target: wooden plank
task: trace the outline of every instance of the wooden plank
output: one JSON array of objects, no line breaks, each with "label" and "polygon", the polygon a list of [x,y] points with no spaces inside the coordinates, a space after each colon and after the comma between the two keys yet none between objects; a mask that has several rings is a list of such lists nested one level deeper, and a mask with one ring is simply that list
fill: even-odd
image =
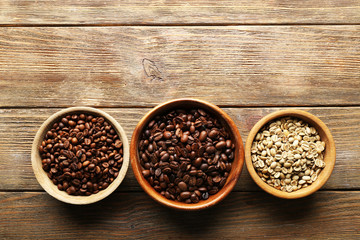
[{"label": "wooden plank", "polygon": [[219,1],[203,0],[191,0],[186,2],[177,0],[163,1],[142,0],[120,1],[108,0],[104,1],[94,0],[60,1],[34,0],[23,0],[17,1],[3,0],[0,5],[1,9],[0,24],[13,24],[17,25],[28,24],[284,24],[293,23],[302,24],[306,23],[319,24],[325,24],[334,23],[338,24],[349,23],[360,23],[360,3],[355,0],[336,0],[288,1],[234,0]]},{"label": "wooden plank", "polygon": [[232,239],[236,238],[275,239],[358,239],[360,224],[360,192],[319,192],[309,197],[292,201],[274,198],[265,193],[231,193],[224,201],[210,209],[197,212],[183,212],[171,210],[159,205],[143,193],[115,193],[104,200],[95,204],[84,206],[67,205],[56,200],[45,193],[0,193],[0,235],[2,239],[15,238],[38,239],[81,239],[85,238],[110,239],[120,238],[133,239],[147,238],[156,239],[191,239],[195,238],[208,239]]},{"label": "wooden plank", "polygon": [[[0,137],[0,190],[41,190],[33,174],[30,159],[31,145],[36,132],[44,120],[49,116],[59,110],[57,109],[2,109],[0,112]],[[358,161],[360,154],[360,110],[359,106],[348,108],[306,108],[304,109],[316,115],[326,123],[333,135],[336,143],[337,157],[335,168],[330,179],[322,189],[360,189],[360,161]],[[271,112],[279,110],[282,108],[223,108],[235,122],[238,127],[244,143],[252,126],[262,117]],[[149,109],[145,108],[124,108],[118,109],[110,108],[104,110],[114,117],[124,128],[130,141],[130,139],[133,131],[137,123],[141,118]],[[244,167],[241,177],[236,186],[234,191],[259,191],[259,188],[255,185]],[[117,191],[142,191],[137,182],[130,168],[124,181]]]},{"label": "wooden plank", "polygon": [[360,77],[359,73],[360,61],[360,26],[245,26],[241,27],[125,27],[23,28],[0,28],[0,82],[1,96],[0,107],[57,107],[83,105],[98,106],[153,106],[166,100],[182,97],[198,97],[223,106],[276,106],[353,105],[360,104]]}]

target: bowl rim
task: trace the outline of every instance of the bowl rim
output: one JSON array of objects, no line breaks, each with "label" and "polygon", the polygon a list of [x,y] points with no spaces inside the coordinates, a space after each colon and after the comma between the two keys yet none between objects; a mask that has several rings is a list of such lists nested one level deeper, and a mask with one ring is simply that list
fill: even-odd
[{"label": "bowl rim", "polygon": [[[102,200],[116,190],[123,180],[128,169],[129,163],[129,143],[125,131],[117,121],[107,113],[98,109],[90,107],[69,107],[56,112],[46,119],[39,128],[34,138],[31,151],[31,162],[33,171],[38,182],[45,191],[54,198],[66,203],[78,205],[90,204]],[[57,187],[49,178],[46,173],[42,168],[41,157],[38,149],[46,133],[50,128],[53,123],[57,121],[62,117],[72,113],[84,113],[93,114],[104,117],[114,128],[123,144],[123,163],[118,175],[110,185],[105,189],[89,196],[77,196],[69,195],[64,191],[60,191]]]},{"label": "bowl rim", "polygon": [[[216,204],[225,198],[232,190],[236,184],[241,174],[244,163],[244,146],[239,132],[233,120],[221,109],[217,106],[206,101],[192,98],[180,98],[164,102],[156,106],[146,113],[138,123],[133,133],[130,146],[130,160],[134,174],[139,184],[146,193],[154,200],[161,204],[174,209],[188,211],[204,209]],[[208,200],[203,200],[198,203],[193,203],[189,204],[167,199],[155,190],[146,180],[141,173],[142,168],[140,165],[138,153],[138,143],[141,132],[146,125],[155,115],[164,111],[168,111],[171,109],[176,108],[177,104],[181,104],[183,103],[187,104],[196,103],[194,109],[202,105],[207,112],[216,112],[217,116],[227,123],[230,130],[231,130],[233,139],[235,139],[235,154],[238,158],[237,164],[232,166],[231,172],[224,186],[217,194],[210,196]],[[169,107],[169,109],[165,108]]]},{"label": "bowl rim", "polygon": [[[326,182],[329,178],[334,168],[336,159],[336,152],[334,139],[329,129],[319,118],[308,112],[297,109],[287,109],[273,112],[265,116],[256,123],[250,131],[245,144],[245,161],[247,169],[251,177],[259,187],[268,193],[274,196],[285,199],[295,199],[305,197],[319,190]],[[308,123],[319,132],[323,132],[326,139],[322,139],[322,141],[327,141],[326,145],[324,159],[326,166],[321,172],[317,180],[308,187],[289,193],[274,188],[263,181],[261,179],[255,170],[251,158],[251,147],[254,139],[259,130],[269,122],[275,119],[283,117],[292,117],[290,116],[301,119]]]}]

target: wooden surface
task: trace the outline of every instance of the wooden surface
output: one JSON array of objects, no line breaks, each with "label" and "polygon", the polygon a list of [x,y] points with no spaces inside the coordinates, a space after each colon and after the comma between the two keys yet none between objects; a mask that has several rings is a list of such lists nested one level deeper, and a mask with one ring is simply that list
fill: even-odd
[{"label": "wooden surface", "polygon": [[14,27],[0,28],[0,42],[2,47],[0,57],[0,70],[2,93],[1,107],[61,107],[81,105],[115,107],[153,106],[167,100],[182,97],[198,97],[222,106],[310,106],[329,105],[346,106],[360,103],[359,59],[360,51],[360,26],[330,26],[254,26],[228,27],[224,26],[208,27],[69,27]]},{"label": "wooden surface", "polygon": [[2,25],[32,25],[45,24],[49,25],[74,24],[105,24],[112,25],[116,24],[137,25],[164,25],[173,24],[177,25],[192,24],[286,24],[292,23],[303,24],[354,24],[360,22],[360,3],[356,0],[281,1],[243,0],[226,0],[222,1],[202,0],[190,0],[186,1],[172,0],[129,0],[125,1],[105,0],[66,0],[62,1],[50,0],[2,0],[0,4],[1,10],[0,20]]},{"label": "wooden surface", "polygon": [[269,239],[325,239],[343,237],[340,239],[355,239],[360,237],[358,225],[360,218],[360,195],[358,191],[339,192],[329,191],[318,193],[302,200],[284,200],[275,198],[264,192],[233,192],[222,202],[212,208],[198,212],[183,212],[167,209],[159,205],[147,196],[144,192],[128,193],[115,193],[102,201],[89,206],[78,206],[68,205],[53,199],[45,193],[31,193],[27,192],[5,193],[0,194],[1,211],[0,220],[1,225],[0,234],[5,238],[61,238],[73,239],[106,238],[117,239],[121,238],[132,239],[146,238],[159,239],[244,239],[248,238]]},{"label": "wooden surface", "polygon": [[[359,1],[352,0],[288,1],[185,1],[85,1],[5,0],[0,3],[0,239],[27,238],[34,239],[53,238],[60,239],[98,238],[195,239],[237,239],[241,238],[272,239],[360,239],[360,232],[360,5]],[[45,119],[62,108],[72,106],[91,106],[100,108],[111,115],[122,125],[130,140],[136,124],[150,108],[164,101],[179,97],[194,97],[209,101],[222,107],[236,123],[244,142],[252,126],[262,117],[271,112],[292,107],[308,111],[321,119],[329,128],[335,140],[337,157],[333,174],[321,190],[306,198],[291,201],[275,198],[260,190],[253,182],[245,168],[233,192],[219,205],[204,211],[190,213],[173,211],[159,205],[143,192],[130,169],[123,182],[114,194],[98,203],[87,206],[72,206],[60,202],[45,193],[37,182],[32,171],[30,158],[31,144],[37,130]]]}]

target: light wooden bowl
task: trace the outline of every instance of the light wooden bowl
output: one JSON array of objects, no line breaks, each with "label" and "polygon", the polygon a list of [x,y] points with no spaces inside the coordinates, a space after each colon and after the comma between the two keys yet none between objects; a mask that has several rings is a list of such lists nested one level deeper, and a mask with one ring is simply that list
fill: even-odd
[{"label": "light wooden bowl", "polygon": [[[130,146],[131,165],[135,176],[140,185],[146,193],[150,195],[151,198],[164,205],[171,208],[181,210],[198,210],[207,208],[221,201],[231,192],[237,181],[241,173],[244,161],[244,148],[240,134],[235,124],[227,114],[218,107],[205,101],[193,99],[175,99],[159,105],[147,113],[140,121],[136,127],[133,134]],[[188,204],[167,199],[155,190],[142,175],[142,167],[139,160],[139,152],[138,147],[141,133],[147,125],[155,116],[174,109],[178,109],[179,108],[201,108],[218,118],[231,134],[232,141],[235,145],[234,156],[234,160],[232,164],[232,169],[223,188],[216,194],[211,196],[206,200],[201,200],[200,202]]]},{"label": "light wooden bowl", "polygon": [[[93,203],[103,199],[109,195],[118,187],[125,177],[129,163],[129,144],[125,132],[118,122],[108,114],[103,111],[94,108],[86,107],[71,107],[57,112],[48,118],[41,126],[37,133],[33,142],[31,155],[32,167],[37,180],[44,190],[53,197],[59,200],[67,203],[81,205]],[[64,191],[60,191],[53,183],[42,168],[42,160],[39,151],[39,147],[44,138],[45,134],[50,130],[53,124],[58,121],[64,116],[75,113],[83,113],[92,114],[97,116],[101,116],[110,123],[118,134],[120,139],[123,143],[123,162],[119,174],[107,188],[89,196],[77,196],[69,195]]]},{"label": "light wooden bowl", "polygon": [[[305,111],[292,109],[274,112],[268,115],[263,118],[258,122],[255,125],[251,130],[248,136],[245,147],[245,159],[247,168],[250,175],[257,185],[265,191],[277,197],[287,199],[293,199],[305,197],[315,192],[323,186],[329,178],[334,168],[336,156],[335,144],[329,129],[320,119]],[[326,165],[319,175],[317,180],[307,187],[290,193],[281,191],[274,188],[261,180],[254,167],[251,158],[251,146],[256,135],[262,127],[272,120],[283,117],[290,117],[288,116],[301,119],[313,126],[318,132],[322,141],[326,144],[324,156],[324,161]]]}]

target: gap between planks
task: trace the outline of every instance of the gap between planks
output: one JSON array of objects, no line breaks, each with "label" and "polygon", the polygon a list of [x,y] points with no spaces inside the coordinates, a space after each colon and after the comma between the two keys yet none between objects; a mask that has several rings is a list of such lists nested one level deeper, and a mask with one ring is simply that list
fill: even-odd
[{"label": "gap between planks", "polygon": [[124,24],[116,23],[110,24],[112,23],[102,24],[1,24],[0,22],[0,27],[50,27],[48,28],[55,27],[213,27],[220,27],[233,26],[237,27],[246,26],[355,26],[360,25],[360,23],[337,23],[332,23],[183,23],[185,24],[179,23],[169,23],[165,24],[157,23],[151,24],[153,23],[146,23]]},{"label": "gap between planks", "polygon": [[[40,189],[0,189],[0,193],[15,193],[20,192],[27,193],[25,192],[34,193],[45,193],[45,191]],[[318,192],[325,192],[329,193],[334,192],[360,192],[360,188],[344,189],[346,188],[340,188],[338,189],[330,189],[332,190],[324,189],[319,189]],[[230,192],[245,193],[261,193],[261,192],[265,193],[265,191],[263,191],[260,189],[256,190],[243,190],[245,191],[239,190],[233,190]],[[124,190],[126,191],[120,190],[116,190],[111,194],[116,193],[138,193],[145,192],[142,190]]]},{"label": "gap between planks", "polygon": [[[273,105],[269,106],[265,105],[261,106],[254,105],[230,105],[214,104],[221,108],[237,108],[241,109],[252,108],[271,108],[269,109],[276,108],[330,108],[342,108],[346,107],[351,108],[359,108],[360,106],[360,105],[354,104],[350,104],[328,105]],[[74,105],[71,105],[67,106],[49,106],[51,107],[43,106],[1,106],[0,109],[53,109],[66,108],[75,107]],[[78,106],[84,106],[96,108],[131,108],[146,108],[150,109],[155,107],[158,106],[154,104],[149,106],[135,105],[134,106],[128,105],[111,106],[93,105],[75,105]]]}]

